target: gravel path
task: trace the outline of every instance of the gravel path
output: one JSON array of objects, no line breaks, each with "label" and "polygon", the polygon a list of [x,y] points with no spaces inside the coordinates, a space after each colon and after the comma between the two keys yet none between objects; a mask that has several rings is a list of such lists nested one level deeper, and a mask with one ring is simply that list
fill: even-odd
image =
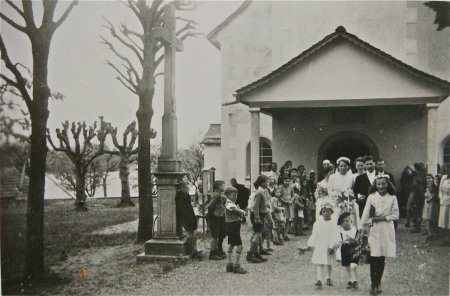
[{"label": "gravel path", "polygon": [[[267,295],[271,294],[286,295],[290,294],[313,295],[368,295],[370,285],[368,264],[359,267],[359,280],[360,290],[351,292],[345,288],[346,281],[344,268],[335,265],[333,272],[334,286],[319,290],[314,287],[315,277],[315,267],[310,263],[311,253],[300,256],[295,254],[296,247],[306,244],[307,236],[294,238],[283,246],[275,246],[275,251],[266,263],[256,264],[248,264],[244,259],[241,265],[249,271],[246,275],[225,274],[225,261],[191,261],[185,264],[171,264],[167,263],[151,264],[136,264],[135,255],[142,251],[142,246],[128,246],[116,247],[103,250],[93,250],[82,255],[83,261],[78,266],[86,269],[86,277],[78,278],[56,293],[71,294],[87,294],[116,295],[121,294],[144,295],[201,295],[210,294],[233,295]],[[383,295],[449,295],[449,249],[436,244],[426,245],[424,236],[410,233],[401,226],[398,230],[398,258],[388,260],[383,281]],[[244,245],[248,249],[250,232],[249,226],[245,225],[242,230]],[[200,249],[207,250],[208,240],[199,241]],[[93,256],[104,258],[100,259],[89,258]]]}]

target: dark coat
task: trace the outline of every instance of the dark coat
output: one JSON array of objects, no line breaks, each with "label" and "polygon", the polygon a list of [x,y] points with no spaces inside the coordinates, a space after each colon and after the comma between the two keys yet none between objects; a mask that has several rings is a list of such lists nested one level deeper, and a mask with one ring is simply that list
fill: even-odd
[{"label": "dark coat", "polygon": [[250,196],[250,191],[245,185],[241,184],[236,184],[235,188],[236,188],[238,192],[237,197],[236,204],[239,205],[240,209],[246,209],[248,205],[248,201]]},{"label": "dark coat", "polygon": [[[353,189],[356,200],[359,206],[359,215],[362,216],[363,211],[366,204],[367,198],[369,195],[369,190],[371,186],[371,184],[368,177],[366,173],[363,174],[356,177],[355,182]],[[362,199],[359,199],[358,196],[360,194],[366,196]]]},{"label": "dark coat", "polygon": [[188,231],[192,231],[198,229],[197,220],[191,202],[191,198],[189,194],[179,191],[178,191],[175,198],[176,204],[176,214],[179,225],[186,229]]}]

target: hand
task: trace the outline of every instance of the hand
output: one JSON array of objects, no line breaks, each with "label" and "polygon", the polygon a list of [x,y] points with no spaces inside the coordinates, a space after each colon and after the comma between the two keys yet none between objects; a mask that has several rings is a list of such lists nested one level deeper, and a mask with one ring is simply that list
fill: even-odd
[{"label": "hand", "polygon": [[363,195],[359,194],[358,197],[359,200],[361,200],[365,199],[365,195]]},{"label": "hand", "polygon": [[334,248],[328,248],[328,252],[330,255],[334,254],[335,251]]}]

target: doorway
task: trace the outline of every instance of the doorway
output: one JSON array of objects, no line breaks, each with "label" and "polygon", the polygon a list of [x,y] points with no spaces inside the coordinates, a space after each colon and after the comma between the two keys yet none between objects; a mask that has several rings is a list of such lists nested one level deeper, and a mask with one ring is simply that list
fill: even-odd
[{"label": "doorway", "polygon": [[337,133],[331,136],[323,142],[319,149],[318,167],[321,171],[323,159],[328,159],[335,165],[337,158],[344,156],[349,158],[352,163],[352,168],[354,171],[354,160],[359,157],[370,155],[378,159],[379,155],[378,149],[374,142],[366,135],[359,132],[348,131]]}]

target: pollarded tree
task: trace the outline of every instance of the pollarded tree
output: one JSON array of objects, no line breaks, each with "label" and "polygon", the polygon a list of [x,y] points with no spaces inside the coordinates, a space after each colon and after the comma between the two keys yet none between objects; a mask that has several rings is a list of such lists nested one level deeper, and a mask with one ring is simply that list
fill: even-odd
[{"label": "pollarded tree", "polygon": [[[153,225],[153,211],[150,155],[151,147],[150,143],[151,135],[151,122],[154,112],[152,105],[155,87],[156,70],[164,59],[164,49],[157,31],[162,28],[164,8],[162,0],[155,0],[151,2],[144,0],[128,0],[123,2],[125,6],[129,8],[140,23],[140,30],[134,30],[121,23],[117,30],[112,23],[105,19],[107,28],[115,43],[101,36],[102,41],[114,54],[120,62],[116,64],[108,60],[105,62],[118,74],[117,80],[139,98],[139,106],[136,113],[138,124],[138,174],[139,196],[139,219],[137,241],[142,242],[151,238]],[[181,40],[198,34],[192,32],[196,25],[194,21],[177,18],[186,24],[176,32],[176,36]],[[182,10],[193,10],[196,6],[195,2],[189,1],[174,1],[169,5],[174,5],[175,9]],[[115,45],[116,42],[129,53],[126,53]]]},{"label": "pollarded tree", "polygon": [[14,17],[5,15],[3,8],[0,14],[0,18],[16,30],[27,35],[31,43],[32,63],[32,82],[28,81],[20,68],[21,64],[11,60],[4,39],[0,33],[0,46],[1,58],[7,71],[0,72],[0,78],[19,92],[27,107],[31,124],[30,151],[30,177],[27,207],[27,224],[25,250],[25,278],[35,281],[44,275],[44,202],[46,157],[47,153],[46,136],[47,122],[49,114],[48,103],[51,93],[48,83],[48,64],[51,42],[55,32],[67,18],[73,8],[77,4],[77,0],[72,1],[60,17],[55,19],[55,11],[59,0],[42,0],[43,9],[42,16],[35,17],[42,23],[36,23],[32,0],[22,0],[20,9],[17,3],[10,0],[4,0],[17,15],[18,23]]},{"label": "pollarded tree", "polygon": [[[73,164],[75,178],[76,196],[75,206],[77,210],[86,210],[86,176],[93,161],[104,153],[105,140],[111,129],[109,124],[105,123],[100,116],[101,123],[99,129],[97,129],[97,122],[94,122],[94,125],[89,127],[83,122],[69,124],[68,120],[62,123],[62,130],[58,128],[56,130],[56,134],[59,141],[59,146],[56,146],[53,141],[49,129],[47,132],[47,138],[54,151],[63,152],[66,154]],[[94,147],[92,141],[94,138],[98,138],[98,144]],[[74,143],[72,144],[70,139],[69,132],[70,132]]]}]

